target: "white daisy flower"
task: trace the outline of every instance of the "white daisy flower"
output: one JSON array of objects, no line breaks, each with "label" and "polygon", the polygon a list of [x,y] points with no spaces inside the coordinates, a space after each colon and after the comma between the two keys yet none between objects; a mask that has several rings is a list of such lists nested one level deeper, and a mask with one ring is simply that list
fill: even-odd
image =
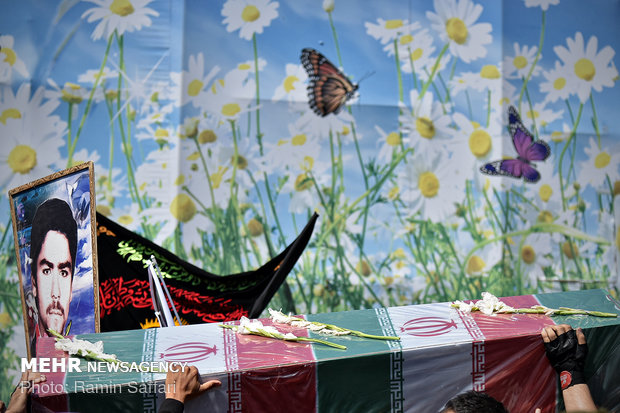
[{"label": "white daisy flower", "polygon": [[475,4],[470,0],[434,0],[434,6],[436,13],[429,11],[426,12],[426,16],[431,22],[432,28],[439,33],[441,40],[449,44],[450,52],[452,55],[458,57],[466,63],[486,56],[487,52],[485,46],[491,43],[492,37],[490,34],[492,27],[490,23],[476,23],[482,12],[483,8],[480,4]]},{"label": "white daisy flower", "polygon": [[[562,118],[564,111],[562,110],[555,111],[547,108],[547,102],[543,101],[544,102],[535,103],[531,110],[529,107],[523,106],[523,110],[520,117],[525,127],[535,136],[535,132],[539,132],[548,125]],[[536,126],[536,131],[534,128],[534,123]]]},{"label": "white daisy flower", "polygon": [[434,222],[440,222],[448,216],[454,214],[456,209],[454,204],[459,201],[463,191],[458,188],[459,181],[455,180],[451,169],[444,167],[445,155],[440,152],[432,156],[425,152],[418,152],[405,166],[397,177],[397,183],[400,198],[408,207],[408,215],[412,216],[419,213],[421,218],[430,220]]},{"label": "white daisy flower", "polygon": [[488,244],[480,249],[476,250],[468,259],[465,265],[465,272],[467,276],[478,276],[480,275],[487,276],[489,271],[497,264],[499,263],[502,257],[502,244],[496,242]]},{"label": "white daisy flower", "polygon": [[[413,34],[406,34],[399,37],[396,45],[401,63],[401,67],[404,73],[412,73],[412,70],[420,78],[427,78],[431,71],[436,59],[432,56],[436,49],[433,45],[433,39],[428,29],[423,29]],[[394,54],[394,45],[389,43],[383,48],[390,56]],[[444,67],[440,66],[447,60],[445,55],[440,62],[439,71]]]},{"label": "white daisy flower", "polygon": [[521,251],[518,252],[521,263],[521,271],[527,277],[528,285],[532,287],[536,287],[539,279],[544,278],[544,268],[551,265],[551,261],[548,257],[552,254],[552,240],[550,234],[542,233],[528,235],[522,246],[520,241],[516,239],[515,243]]},{"label": "white daisy flower", "polygon": [[151,20],[150,16],[156,17],[160,14],[151,8],[145,7],[153,0],[126,0],[122,1],[108,0],[82,0],[97,5],[82,14],[81,18],[86,18],[89,23],[100,20],[91,36],[93,40],[97,40],[103,37],[107,40],[115,31],[120,37],[126,32],[132,32],[151,25]]},{"label": "white daisy flower", "polygon": [[94,84],[98,77],[99,77],[99,81],[99,85],[104,84],[105,80],[114,79],[118,77],[118,71],[112,70],[106,66],[101,73],[100,78],[99,75],[99,69],[90,69],[79,75],[78,76],[78,82],[83,83],[90,84]]},{"label": "white daisy flower", "polygon": [[606,46],[598,52],[598,40],[596,36],[591,36],[586,45],[581,32],[577,32],[574,39],[567,38],[567,48],[563,46],[555,46],[554,50],[562,62],[565,67],[572,69],[568,84],[571,88],[571,92],[576,94],[582,103],[588,99],[593,89],[598,92],[602,91],[603,87],[614,87],[618,72],[612,60],[616,52],[610,46]]},{"label": "white daisy flower", "polygon": [[228,32],[232,32],[240,29],[239,35],[242,39],[251,40],[254,34],[261,34],[264,28],[270,25],[271,21],[279,16],[277,10],[279,6],[279,2],[272,2],[268,0],[228,0],[223,6],[221,14],[225,17],[223,21]]},{"label": "white daisy flower", "polygon": [[188,71],[184,71],[180,73],[171,73],[170,76],[173,83],[173,88],[180,88],[181,96],[181,106],[191,102],[195,108],[201,108],[207,98],[205,94],[211,82],[220,69],[217,65],[211,69],[206,75],[205,72],[204,55],[201,52],[196,55],[190,55],[188,63],[189,67]]},{"label": "white daisy flower", "polygon": [[14,37],[11,35],[0,35],[0,83],[9,83],[10,81],[13,70],[19,73],[23,78],[30,78],[29,72],[23,60],[22,60],[14,49]]},{"label": "white daisy flower", "polygon": [[[76,105],[81,103],[84,99],[88,99],[89,91],[78,84],[70,82],[66,82],[62,88],[58,86],[53,79],[49,78],[48,83],[52,89],[45,90],[45,98],[52,100],[61,100],[67,103]],[[99,101],[103,99],[103,94],[99,88],[98,91]]]},{"label": "white daisy flower", "polygon": [[413,88],[410,92],[410,99],[412,106],[411,110],[403,108],[403,115],[399,116],[399,121],[402,126],[403,133],[408,136],[413,147],[419,152],[437,151],[442,149],[450,139],[452,134],[452,130],[450,126],[452,122],[451,116],[444,112],[441,102],[433,100],[433,93],[426,93],[420,101],[418,91]]},{"label": "white daisy flower", "polygon": [[495,144],[493,137],[501,136],[502,128],[493,116],[489,127],[485,127],[469,119],[458,112],[453,115],[453,120],[457,127],[453,132],[449,145],[451,152],[459,156],[453,156],[450,162],[458,172],[458,176],[465,180],[473,180],[476,188],[483,188],[485,175],[480,172],[480,168],[484,163],[500,159],[501,153],[501,141],[495,140]]},{"label": "white daisy flower", "polygon": [[3,138],[3,142],[0,146],[0,186],[3,192],[25,183],[48,175],[55,171],[60,164],[61,159],[60,152],[60,147],[64,146],[63,134],[64,126],[59,123],[57,130],[46,130],[38,128],[36,124],[27,124],[24,119],[16,119],[10,118],[0,124],[0,134]]},{"label": "white daisy flower", "polygon": [[537,202],[539,201],[545,204],[551,203],[558,204],[561,202],[561,194],[559,176],[555,169],[556,161],[555,153],[551,153],[545,161],[537,163],[535,167],[539,172],[541,176],[540,181],[533,183],[528,183],[524,195],[530,200]]},{"label": "white daisy flower", "polygon": [[307,74],[302,65],[292,64],[286,64],[285,69],[286,75],[281,84],[276,87],[272,100],[278,101],[284,98],[290,102],[307,102],[307,93],[305,84],[308,78]]},{"label": "white daisy flower", "polygon": [[[527,76],[534,62],[538,48],[537,46],[528,47],[527,45],[519,46],[519,42],[515,42],[513,46],[514,48],[514,55],[505,57],[503,62],[504,76],[511,79],[521,79]],[[542,70],[540,66],[535,66],[532,73],[532,77],[538,76]],[[542,60],[542,53],[538,58]]]},{"label": "white daisy flower", "polygon": [[368,34],[379,41],[384,45],[388,44],[401,35],[411,33],[411,32],[420,28],[420,24],[417,22],[409,23],[409,21],[400,19],[385,20],[379,17],[376,24],[367,22],[364,25]]},{"label": "white daisy flower", "polygon": [[318,159],[320,154],[321,148],[317,138],[306,134],[296,130],[293,125],[289,125],[289,138],[281,139],[275,144],[269,143],[265,143],[265,167],[268,173],[290,169],[302,169],[310,159]]},{"label": "white daisy flower", "polygon": [[392,159],[394,155],[402,151],[402,147],[408,147],[410,142],[410,138],[403,138],[398,131],[391,131],[390,133],[386,133],[382,128],[375,124],[375,129],[378,133],[380,137],[377,141],[377,146],[380,146],[379,151],[377,156],[377,160],[388,164]]},{"label": "white daisy flower", "polygon": [[525,0],[525,6],[528,7],[540,7],[544,11],[548,10],[549,6],[551,5],[555,5],[559,4],[560,0]]},{"label": "white daisy flower", "polygon": [[4,88],[0,104],[0,134],[4,142],[0,146],[0,187],[4,191],[50,174],[60,166],[61,158],[60,149],[65,143],[63,138],[66,132],[67,124],[57,116],[52,114],[58,106],[58,101],[49,101],[43,102],[44,88],[39,87],[30,99],[30,84],[22,84],[18,90],[17,94],[13,95],[11,88]]},{"label": "white daisy flower", "polygon": [[579,171],[577,181],[582,185],[589,185],[596,189],[602,189],[606,184],[607,176],[613,183],[620,178],[619,168],[620,164],[620,153],[613,151],[606,147],[599,147],[594,138],[590,137],[588,146],[583,149],[587,156],[586,160],[579,162]]},{"label": "white daisy flower", "polygon": [[297,170],[293,170],[289,173],[289,177],[283,186],[281,192],[283,194],[289,194],[290,200],[288,211],[294,213],[298,214],[319,209],[321,202],[320,196],[317,194],[315,185],[312,178],[316,179],[316,187],[323,188],[329,186],[331,182],[330,164],[317,160],[307,156],[304,160],[304,167]]},{"label": "white daisy flower", "polygon": [[234,147],[230,141],[219,146],[216,152],[216,159],[220,165],[232,171],[236,166],[235,182],[238,186],[240,200],[242,198],[241,194],[254,187],[254,181],[261,181],[263,176],[264,167],[263,166],[263,160],[259,153],[259,148],[255,139],[243,138],[238,141],[236,155]]},{"label": "white daisy flower", "polygon": [[225,75],[223,80],[216,80],[209,93],[204,95],[204,99],[199,102],[200,107],[214,117],[218,121],[237,121],[242,114],[258,109],[252,106],[256,91],[256,84],[254,78],[247,78],[247,73],[237,70],[231,70]]},{"label": "white daisy flower", "polygon": [[351,123],[355,124],[355,119],[347,110],[342,110],[337,114],[333,114],[323,117],[317,115],[310,110],[306,110],[295,122],[294,127],[298,130],[308,135],[324,140],[328,140],[331,132],[334,136],[337,132],[343,137],[345,142],[352,141],[346,137],[352,136],[350,129]]},{"label": "white daisy flower", "polygon": [[554,68],[548,71],[543,71],[543,76],[545,81],[540,82],[540,91],[545,94],[545,101],[550,102],[555,102],[558,100],[567,100],[571,92],[571,88],[568,82],[571,76],[570,70],[568,67],[564,66],[557,60]]}]

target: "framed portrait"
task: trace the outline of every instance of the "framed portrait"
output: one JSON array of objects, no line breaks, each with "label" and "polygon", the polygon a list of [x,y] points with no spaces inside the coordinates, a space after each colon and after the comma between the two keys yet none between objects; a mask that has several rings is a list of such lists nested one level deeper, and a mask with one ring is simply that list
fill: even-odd
[{"label": "framed portrait", "polygon": [[96,240],[96,222],[94,184],[94,166],[92,162],[86,162],[10,190],[9,194],[18,269],[19,273],[26,342],[29,358],[35,357],[38,337],[49,335],[48,328],[63,335],[99,332],[99,315]]}]

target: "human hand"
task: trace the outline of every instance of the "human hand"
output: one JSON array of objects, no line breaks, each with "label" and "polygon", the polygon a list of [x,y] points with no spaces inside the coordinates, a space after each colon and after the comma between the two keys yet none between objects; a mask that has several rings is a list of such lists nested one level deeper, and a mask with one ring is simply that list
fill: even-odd
[{"label": "human hand", "polygon": [[7,408],[6,413],[26,412],[28,395],[32,392],[34,385],[46,381],[46,377],[40,373],[34,373],[28,370],[22,374],[21,379],[19,383],[13,392]]},{"label": "human hand", "polygon": [[220,386],[222,383],[218,380],[210,380],[201,384],[198,369],[194,366],[189,366],[180,371],[175,372],[171,371],[168,371],[165,383],[165,397],[175,399],[183,403],[187,400],[205,392],[210,388]]},{"label": "human hand", "polygon": [[584,373],[585,363],[588,351],[585,336],[580,328],[576,331],[568,324],[546,326],[541,332],[547,356],[551,364],[559,375],[562,389],[565,389],[572,385],[585,383]]}]

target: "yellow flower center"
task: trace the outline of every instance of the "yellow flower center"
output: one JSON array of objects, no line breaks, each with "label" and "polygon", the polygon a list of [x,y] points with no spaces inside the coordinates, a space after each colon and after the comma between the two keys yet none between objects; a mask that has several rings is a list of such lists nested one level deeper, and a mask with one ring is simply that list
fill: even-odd
[{"label": "yellow flower center", "polygon": [[559,77],[553,81],[553,88],[556,90],[563,90],[566,85],[566,79],[563,77]]},{"label": "yellow flower center", "polygon": [[551,139],[552,141],[557,143],[563,141],[565,137],[565,134],[559,131],[553,131],[551,134]]},{"label": "yellow flower center", "polygon": [[305,134],[297,134],[299,135],[295,135],[291,140],[291,144],[294,146],[303,146],[306,142],[307,139]]},{"label": "yellow flower center", "polygon": [[403,248],[398,248],[392,252],[392,258],[399,259],[404,259],[406,256],[405,252]]},{"label": "yellow flower center", "polygon": [[407,34],[401,37],[399,41],[401,45],[405,45],[411,43],[414,39],[413,35]]},{"label": "yellow flower center", "polygon": [[258,8],[256,6],[252,5],[247,5],[242,12],[241,16],[243,21],[248,22],[253,22],[257,20],[260,16],[260,12]]},{"label": "yellow flower center", "polygon": [[175,197],[171,203],[170,207],[170,211],[173,216],[179,221],[185,223],[189,222],[193,218],[197,211],[196,205],[190,197],[186,194],[181,193]]},{"label": "yellow flower center", "polygon": [[520,69],[524,68],[527,64],[527,59],[523,56],[516,56],[513,60],[513,62],[514,66],[518,69]]},{"label": "yellow flower center", "polygon": [[252,237],[256,237],[261,235],[264,231],[262,223],[255,218],[251,218],[247,224],[248,229],[249,233]]},{"label": "yellow flower center", "polygon": [[539,195],[542,201],[544,202],[548,202],[553,193],[553,190],[550,185],[547,184],[543,184],[539,189]]},{"label": "yellow flower center", "polygon": [[241,70],[249,70],[253,67],[247,63],[242,63],[238,65],[238,69]]},{"label": "yellow flower center", "polygon": [[480,272],[485,268],[486,264],[484,260],[479,256],[475,255],[473,255],[468,261],[466,267],[466,273],[470,275],[475,274]]},{"label": "yellow flower center", "polygon": [[390,132],[386,137],[386,143],[391,146],[396,146],[400,145],[401,141],[400,135],[399,134],[395,132]]},{"label": "yellow flower center", "polygon": [[184,184],[185,180],[185,175],[182,174],[177,177],[178,178],[174,181],[174,185],[179,186],[183,184]]},{"label": "yellow flower center", "polygon": [[75,104],[79,104],[84,99],[79,93],[81,88],[79,85],[69,82],[67,82],[61,93],[62,95],[62,100],[63,100],[69,103]]},{"label": "yellow flower center", "polygon": [[236,155],[238,156],[233,155],[231,158],[231,163],[236,164],[238,170],[243,170],[247,168],[249,164],[247,159],[243,156],[239,154]]},{"label": "yellow flower center", "polygon": [[341,134],[344,136],[346,136],[350,133],[350,129],[346,125],[344,126],[343,126]]},{"label": "yellow flower center", "polygon": [[423,172],[418,179],[418,185],[423,195],[427,198],[431,198],[437,195],[440,185],[439,180],[433,172]]},{"label": "yellow flower center", "polygon": [[235,103],[230,103],[222,106],[222,111],[221,111],[223,115],[228,117],[232,117],[239,113],[241,109],[239,105]]},{"label": "yellow flower center", "polygon": [[120,16],[126,16],[134,12],[134,8],[129,0],[114,0],[109,8],[111,12]]},{"label": "yellow flower center", "polygon": [[410,56],[412,61],[416,61],[422,57],[423,55],[423,50],[420,48],[416,48],[415,50],[411,52]]},{"label": "yellow flower center", "polygon": [[585,58],[581,58],[575,63],[574,68],[576,75],[586,81],[591,81],[594,77],[596,73],[596,69],[594,65],[590,60]]},{"label": "yellow flower center", "polygon": [[118,223],[120,223],[122,225],[127,226],[133,223],[134,219],[131,215],[127,214],[125,214],[119,217],[118,218]]},{"label": "yellow flower center", "polygon": [[418,117],[416,120],[416,128],[419,134],[424,138],[428,139],[432,139],[435,134],[435,128],[433,122],[429,118],[425,117]]},{"label": "yellow flower center", "polygon": [[574,259],[579,256],[579,252],[577,247],[574,242],[567,241],[562,244],[562,250],[565,256],[569,259]]},{"label": "yellow flower center", "polygon": [[610,162],[611,158],[610,155],[606,152],[600,152],[595,158],[594,164],[596,168],[601,169],[605,168]]},{"label": "yellow flower center", "polygon": [[13,148],[9,154],[8,159],[8,164],[15,173],[25,174],[32,170],[36,166],[37,162],[37,154],[35,150],[31,147],[26,145],[18,145]]},{"label": "yellow flower center", "polygon": [[388,29],[395,29],[399,28],[403,26],[403,21],[400,19],[391,19],[393,20],[389,20],[385,21],[385,28]]},{"label": "yellow flower center", "polygon": [[390,189],[388,193],[388,197],[390,200],[394,200],[397,199],[399,194],[400,190],[398,186],[394,186],[394,187]]},{"label": "yellow flower center", "polygon": [[531,119],[537,119],[539,116],[539,112],[535,111],[536,110],[532,110],[527,112],[526,111],[526,116]]},{"label": "yellow flower center", "polygon": [[294,88],[294,83],[300,80],[299,79],[299,78],[295,76],[291,75],[286,77],[283,83],[284,88],[287,93],[289,93],[296,88]]},{"label": "yellow flower center", "polygon": [[165,139],[169,138],[169,131],[163,128],[157,128],[155,132],[155,138],[160,139]]},{"label": "yellow flower center", "polygon": [[203,88],[204,84],[201,80],[195,79],[188,84],[187,91],[188,95],[194,97],[198,95]]},{"label": "yellow flower center", "polygon": [[553,222],[553,215],[551,211],[543,210],[538,215],[538,217],[536,217],[536,221],[539,222],[546,224],[549,224]]},{"label": "yellow flower center", "polygon": [[4,110],[0,116],[0,122],[5,125],[8,118],[16,119],[20,119],[21,118],[21,114],[19,110],[15,108],[11,108]]},{"label": "yellow flower center", "polygon": [[521,250],[521,257],[523,261],[527,264],[531,264],[535,262],[536,256],[536,252],[535,252],[533,247],[529,245],[525,245]]},{"label": "yellow flower center", "polygon": [[620,181],[615,181],[614,184],[613,189],[613,193],[614,197],[620,195]]},{"label": "yellow flower center", "polygon": [[492,145],[492,141],[490,135],[485,130],[479,129],[475,129],[472,133],[469,138],[469,147],[472,153],[477,157],[483,157],[487,155],[491,149]]},{"label": "yellow flower center", "polygon": [[481,70],[479,75],[483,78],[488,79],[499,79],[501,75],[496,65],[484,65]]},{"label": "yellow flower center", "polygon": [[459,18],[454,17],[447,20],[446,25],[446,30],[449,38],[458,44],[462,45],[466,42],[468,35],[468,30],[466,24]]},{"label": "yellow flower center", "polygon": [[296,179],[294,187],[296,191],[301,192],[307,190],[311,188],[313,183],[312,182],[311,178],[305,174],[299,174]]},{"label": "yellow flower center", "polygon": [[200,132],[197,139],[200,144],[211,143],[216,141],[217,140],[217,136],[213,130],[209,129]]},{"label": "yellow flower center", "polygon": [[367,261],[363,260],[356,264],[356,269],[359,274],[365,277],[366,277],[371,274],[371,270],[370,266]]},{"label": "yellow flower center", "polygon": [[5,54],[5,57],[4,61],[8,63],[12,66],[14,65],[17,59],[17,55],[16,54],[12,49],[3,47],[0,51],[0,52]]}]

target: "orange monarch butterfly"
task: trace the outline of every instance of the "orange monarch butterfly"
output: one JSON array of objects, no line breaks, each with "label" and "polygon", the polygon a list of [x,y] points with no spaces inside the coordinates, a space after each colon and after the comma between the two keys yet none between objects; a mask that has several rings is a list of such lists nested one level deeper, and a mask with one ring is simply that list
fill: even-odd
[{"label": "orange monarch butterfly", "polygon": [[351,82],[348,77],[337,68],[324,56],[319,52],[313,49],[307,48],[303,48],[301,55],[301,62],[307,72],[310,79],[310,83],[307,87],[310,107],[316,114],[324,117],[331,113],[337,114],[348,100],[353,97],[359,85]]}]

